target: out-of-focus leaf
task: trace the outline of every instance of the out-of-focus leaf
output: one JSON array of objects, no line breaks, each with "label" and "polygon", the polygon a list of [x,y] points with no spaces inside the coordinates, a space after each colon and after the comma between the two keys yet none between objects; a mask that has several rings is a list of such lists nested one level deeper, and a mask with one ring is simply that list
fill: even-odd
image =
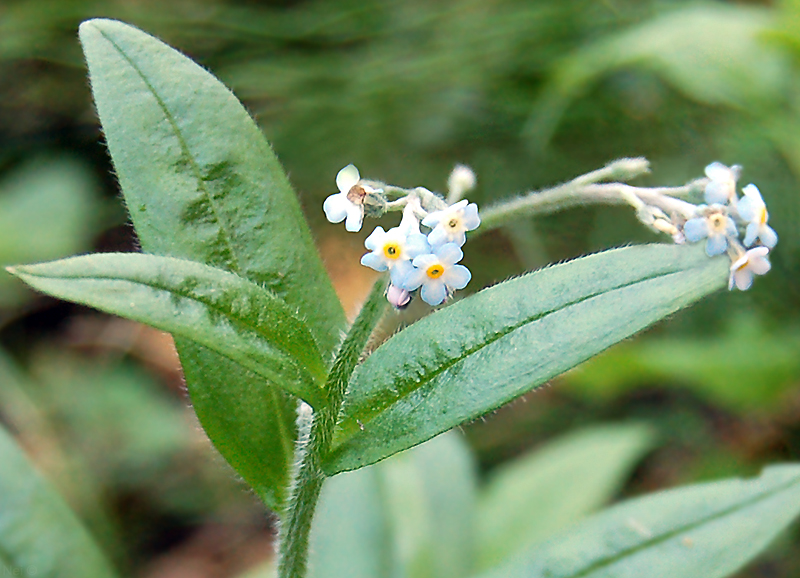
[{"label": "out-of-focus leaf", "polygon": [[[0,264],[6,265],[15,263],[46,261],[86,251],[99,223],[100,202],[97,196],[97,185],[87,167],[79,161],[68,158],[45,158],[30,161],[7,176],[0,183]],[[20,285],[7,276],[0,276],[0,306],[14,305],[25,295]]]},{"label": "out-of-focus leaf", "polygon": [[0,461],[3,465],[0,472],[0,569],[10,576],[40,576],[50,578],[69,576],[80,576],[88,578],[111,578],[117,575],[82,525],[64,501],[37,473],[6,431],[0,427]]},{"label": "out-of-focus leaf", "polygon": [[385,508],[386,495],[376,468],[366,468],[359,471],[336,476],[325,482],[315,516],[310,537],[309,578],[337,578],[344,576],[355,578],[389,578],[393,576],[392,569],[395,565],[391,530],[389,526]]},{"label": "out-of-focus leaf", "polygon": [[191,261],[136,253],[108,253],[76,257],[47,263],[9,268],[11,272],[38,290],[141,322],[197,342],[236,362],[314,405],[324,402],[321,388],[326,372],[313,338],[304,324],[285,303],[273,293],[232,273]]},{"label": "out-of-focus leaf", "polygon": [[329,473],[358,468],[424,441],[463,422],[486,413],[725,285],[729,267],[727,259],[709,259],[700,247],[650,245],[608,251],[545,269],[492,287],[429,316],[385,341],[353,374],[333,449],[324,466]]},{"label": "out-of-focus leaf", "polygon": [[797,353],[800,348],[800,334],[783,329],[777,333],[766,328],[755,317],[741,314],[730,317],[730,325],[718,327],[720,335],[707,338],[687,336],[675,337],[656,337],[625,344],[594,359],[564,376],[565,386],[588,397],[603,398],[616,395],[642,384],[656,381],[672,383],[695,390],[703,396],[734,411],[747,412],[757,408],[773,408],[783,400],[786,392],[795,386],[800,364]]},{"label": "out-of-focus leaf", "polygon": [[475,520],[476,486],[475,469],[469,449],[457,432],[450,432],[375,466],[381,477],[388,509],[394,530],[394,538],[401,575],[411,578],[459,578],[473,574],[476,559]]},{"label": "out-of-focus leaf", "polygon": [[[142,247],[148,252],[189,259],[228,269],[274,291],[291,306],[299,309],[327,361],[338,343],[345,316],[319,259],[295,195],[266,139],[235,97],[213,76],[170,47],[132,27],[110,20],[92,20],[81,25],[80,34],[89,67],[92,88],[109,149]],[[214,445],[272,508],[280,509],[285,498],[296,433],[294,418],[295,400],[242,365],[230,361],[188,340],[176,340],[195,411]]]},{"label": "out-of-focus leaf", "polygon": [[748,480],[735,479],[680,488],[625,502],[598,514],[565,532],[528,551],[503,567],[482,576],[486,578],[598,578],[610,576],[621,578],[644,576],[651,578],[722,578],[736,571],[760,552],[800,513],[800,465],[784,465],[767,468],[759,478]]},{"label": "out-of-focus leaf", "polygon": [[511,462],[494,473],[481,495],[478,523],[479,537],[477,542],[481,568],[486,569],[496,565],[522,549],[549,536],[598,508],[611,498],[629,474],[632,467],[653,444],[653,434],[649,427],[638,424],[588,428],[566,435],[529,454]]},{"label": "out-of-focus leaf", "polygon": [[712,4],[683,7],[585,46],[553,65],[553,78],[535,105],[525,131],[532,142],[542,145],[549,140],[567,106],[591,84],[613,70],[633,66],[642,66],[651,69],[689,97],[703,103],[745,109],[758,105],[765,106],[779,101],[786,86],[788,61],[778,52],[763,43],[759,37],[774,24],[769,10],[757,6]]},{"label": "out-of-focus leaf", "polygon": [[453,578],[467,576],[474,572],[475,550],[474,534],[475,478],[474,465],[468,449],[459,434],[452,432],[372,467],[335,476],[326,481],[312,529],[309,567],[312,578],[332,578],[342,576],[429,578]]}]

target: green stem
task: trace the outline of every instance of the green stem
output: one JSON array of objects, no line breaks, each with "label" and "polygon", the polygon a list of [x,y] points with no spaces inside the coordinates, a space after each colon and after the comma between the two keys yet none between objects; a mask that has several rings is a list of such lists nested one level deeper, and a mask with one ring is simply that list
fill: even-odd
[{"label": "green stem", "polygon": [[279,553],[278,578],[303,578],[306,574],[310,531],[314,513],[325,477],[321,466],[322,460],[330,448],[333,434],[345,395],[346,387],[371,334],[386,309],[385,289],[387,281],[380,279],[374,286],[366,302],[342,344],[327,379],[326,390],[328,397],[326,405],[311,413],[311,408],[303,403],[299,411],[298,424],[299,434],[296,455],[296,467],[289,500],[283,516],[279,532]]}]

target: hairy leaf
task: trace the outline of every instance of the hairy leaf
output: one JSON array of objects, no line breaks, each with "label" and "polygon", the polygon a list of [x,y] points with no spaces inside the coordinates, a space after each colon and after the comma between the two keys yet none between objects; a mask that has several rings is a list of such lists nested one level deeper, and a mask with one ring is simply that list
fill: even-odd
[{"label": "hairy leaf", "polygon": [[76,257],[42,264],[16,267],[8,269],[35,288],[57,297],[92,306],[107,312],[126,317],[193,340],[234,361],[313,404],[323,403],[321,386],[326,372],[312,336],[304,324],[284,302],[272,293],[234,274],[190,261],[135,253],[108,253]]},{"label": "hairy leaf", "polygon": [[324,466],[329,474],[368,465],[496,408],[724,285],[729,271],[727,258],[708,259],[701,247],[654,245],[612,250],[551,267],[492,287],[431,315],[385,341],[353,374],[334,446]]},{"label": "hairy leaf", "polygon": [[750,480],[735,479],[680,488],[625,502],[595,516],[564,533],[530,550],[507,565],[482,576],[486,578],[608,578],[630,578],[645,576],[649,578],[722,578],[736,571],[766,547],[800,512],[800,465],[784,465],[767,468],[759,478]]}]

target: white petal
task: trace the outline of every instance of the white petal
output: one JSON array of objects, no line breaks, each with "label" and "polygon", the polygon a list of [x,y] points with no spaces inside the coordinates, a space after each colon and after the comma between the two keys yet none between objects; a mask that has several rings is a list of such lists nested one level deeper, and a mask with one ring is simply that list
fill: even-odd
[{"label": "white petal", "polygon": [[705,169],[705,173],[708,178],[717,181],[727,181],[735,179],[735,174],[733,170],[720,162],[715,161],[707,166]]},{"label": "white petal", "polygon": [[454,243],[447,243],[435,249],[434,252],[441,262],[446,265],[450,266],[460,261],[463,257],[463,251]]},{"label": "white petal", "polygon": [[346,230],[350,232],[357,232],[361,230],[364,212],[363,211],[363,207],[355,205],[351,203],[351,205],[348,209],[345,224]]},{"label": "white petal", "polygon": [[478,208],[476,204],[472,203],[466,207],[462,221],[463,224],[466,230],[470,231],[476,229],[480,224],[480,218],[478,212]]},{"label": "white petal", "polygon": [[764,202],[759,190],[755,185],[751,183],[744,187],[742,191],[746,197],[755,199],[759,203],[763,205]]},{"label": "white petal", "polygon": [[420,294],[423,300],[427,303],[433,306],[439,305],[444,302],[447,295],[445,285],[440,279],[435,281],[431,281],[423,285]]},{"label": "white petal", "polygon": [[365,247],[371,251],[375,251],[379,249],[383,244],[383,239],[386,234],[384,230],[381,226],[377,226],[365,241]]},{"label": "white petal", "polygon": [[348,207],[353,204],[347,199],[345,194],[337,193],[326,198],[323,205],[323,209],[328,220],[333,223],[339,223],[347,217]]},{"label": "white petal", "polygon": [[412,291],[418,288],[428,279],[424,269],[414,268],[401,281],[400,286],[407,290]]},{"label": "white petal", "polygon": [[439,259],[436,255],[432,254],[424,254],[418,256],[413,259],[413,265],[418,268],[422,270],[426,270],[432,265],[439,263]]},{"label": "white petal", "polygon": [[750,260],[749,264],[749,268],[754,274],[761,275],[765,275],[771,269],[771,265],[768,259],[764,258],[755,258]]},{"label": "white petal", "polygon": [[340,192],[347,193],[353,186],[357,184],[360,179],[360,175],[358,170],[352,163],[339,171],[336,177],[336,183]]},{"label": "white petal", "polygon": [[734,282],[738,289],[745,291],[749,289],[752,285],[753,279],[753,273],[746,268],[733,272],[733,276]]},{"label": "white petal", "polygon": [[767,247],[772,248],[776,245],[778,241],[778,237],[775,231],[770,227],[764,224],[760,229],[759,237],[762,243]]},{"label": "white petal", "polygon": [[454,265],[452,268],[448,269],[442,277],[446,285],[454,289],[463,289],[468,284],[471,279],[471,273],[467,268],[461,265]]},{"label": "white petal", "polygon": [[373,269],[380,272],[388,270],[388,266],[385,259],[383,259],[380,255],[371,252],[366,254],[362,256],[360,263],[365,266]]},{"label": "white petal", "polygon": [[428,243],[432,246],[441,246],[447,243],[452,241],[446,230],[441,226],[437,226],[430,232],[427,238]]}]

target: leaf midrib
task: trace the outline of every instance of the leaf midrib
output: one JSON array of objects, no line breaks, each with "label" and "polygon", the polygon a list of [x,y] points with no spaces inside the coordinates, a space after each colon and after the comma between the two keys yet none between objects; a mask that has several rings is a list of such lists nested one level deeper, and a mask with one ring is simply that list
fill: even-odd
[{"label": "leaf midrib", "polygon": [[[56,277],[38,274],[26,268],[16,268],[27,275],[46,279],[57,280],[61,279],[91,281],[102,281],[106,280],[156,289],[203,305],[231,321],[248,329],[263,339],[268,345],[287,357],[292,366],[297,366],[294,362],[295,357],[277,344],[273,345],[271,340],[261,332],[259,326],[244,318],[235,315],[232,311],[220,307],[210,302],[205,301],[197,296],[154,283],[147,283],[113,276],[76,274],[68,276],[60,276]],[[265,290],[254,283],[243,278],[239,277],[242,282],[250,284],[256,289],[262,292],[269,299],[279,299],[268,294]],[[297,322],[300,326],[304,326],[303,322],[290,314],[286,312],[290,319]],[[304,371],[312,377],[315,384],[320,385],[320,380],[316,375]],[[316,346],[316,342],[310,332],[305,330],[308,337]],[[320,363],[318,370],[324,371]],[[223,272],[229,275],[235,275],[235,273]],[[237,360],[231,360],[241,365]],[[185,337],[191,340],[190,335]]]},{"label": "leaf midrib", "polygon": [[623,558],[634,555],[638,552],[663,543],[679,535],[720,519],[768,499],[792,487],[800,482],[800,476],[796,476],[794,479],[771,490],[758,495],[746,501],[738,503],[703,519],[681,526],[631,547],[622,550],[614,555],[599,559],[594,563],[574,573],[561,576],[560,578],[584,578],[593,572],[610,566]]},{"label": "leaf midrib", "polygon": [[[451,358],[428,373],[418,379],[410,378],[395,383],[398,393],[381,402],[368,396],[358,401],[362,403],[368,401],[377,403],[370,403],[369,419],[377,415],[400,399],[407,396],[424,387],[439,375],[475,353],[519,329],[527,325],[538,321],[550,315],[601,295],[610,293],[658,278],[666,278],[706,267],[707,263],[687,269],[679,269],[665,273],[658,273],[642,277],[633,282],[620,284],[610,288],[586,294],[558,307],[542,311],[523,320],[493,333],[472,347],[465,350],[460,354]],[[362,416],[362,421],[366,422],[366,416]]]},{"label": "leaf midrib", "polygon": [[174,116],[149,79],[134,61],[119,45],[100,28],[95,26],[95,28],[112,46],[137,74],[153,96],[173,130],[181,149],[187,157],[197,183],[197,187],[207,201],[214,215],[215,220],[223,233],[223,238],[232,262],[228,264],[233,272],[241,274],[241,268],[235,248],[231,240],[231,234],[229,228],[221,217],[221,210],[208,190],[202,177],[202,173],[192,152]]}]

